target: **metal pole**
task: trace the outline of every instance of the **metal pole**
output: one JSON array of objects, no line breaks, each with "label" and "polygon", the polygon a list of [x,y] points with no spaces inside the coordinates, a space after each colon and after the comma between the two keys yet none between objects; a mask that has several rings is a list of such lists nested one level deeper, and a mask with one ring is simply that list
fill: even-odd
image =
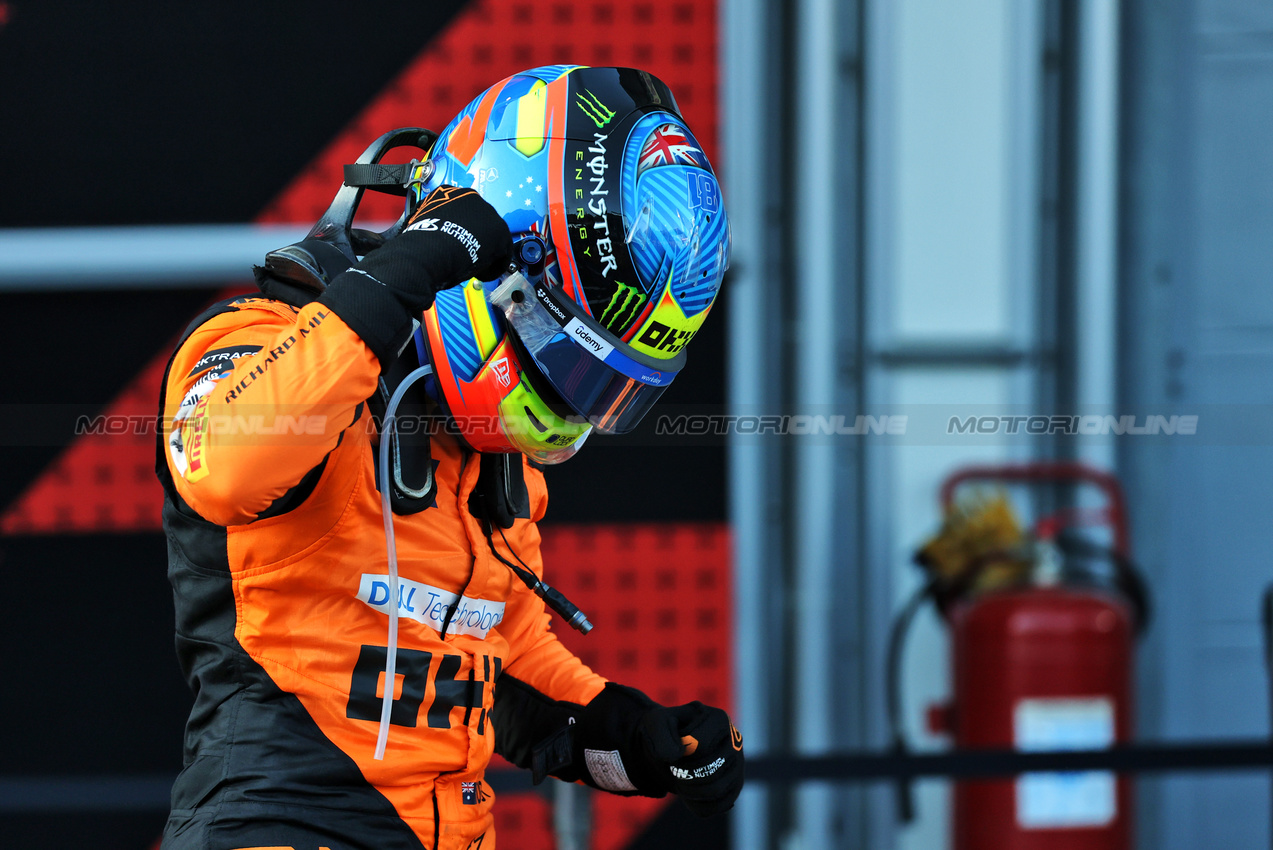
[{"label": "metal pole", "polygon": [[591,822],[591,789],[586,785],[558,781],[553,783],[553,825],[556,850],[590,850]]},{"label": "metal pole", "polygon": [[[1116,296],[1119,21],[1119,4],[1102,0],[1083,0],[1079,13],[1078,36],[1081,51],[1078,71],[1076,241],[1076,327],[1075,400],[1082,406],[1092,406],[1094,412],[1113,412],[1115,393],[1117,302]],[[1085,441],[1079,448],[1079,458],[1099,468],[1112,469],[1115,463],[1113,440]]]},{"label": "metal pole", "polygon": [[[766,144],[777,127],[770,87],[778,70],[768,24],[775,7],[767,0],[738,0],[721,4],[722,181],[733,234],[732,264],[723,297],[728,302],[728,405],[731,415],[753,415],[775,406],[774,388],[781,384],[778,325],[773,316],[770,285],[775,226],[771,220],[774,188],[763,176],[773,164],[766,159]],[[734,718],[744,737],[748,757],[763,756],[774,744],[771,728],[777,721],[770,707],[778,676],[773,637],[783,626],[772,617],[777,590],[774,567],[781,540],[781,524],[771,504],[777,489],[774,439],[730,433],[728,440],[730,518],[734,553]],[[758,785],[745,787],[731,814],[731,839],[733,850],[763,850],[771,845],[770,792]]]},{"label": "metal pole", "polygon": [[308,228],[289,225],[217,224],[195,225],[59,228],[24,228],[0,230],[0,292],[26,292],[134,288],[183,288],[223,285],[228,282],[251,281],[253,265],[260,264],[268,251],[299,241]]},{"label": "metal pole", "polygon": [[[836,395],[837,352],[836,257],[838,217],[836,213],[837,66],[837,4],[832,0],[799,0],[796,23],[797,143],[800,206],[796,211],[799,239],[795,249],[798,344],[795,351],[797,413],[830,415]],[[835,677],[835,596],[832,569],[835,558],[836,492],[834,443],[825,437],[804,436],[796,446],[795,483],[796,642],[794,663],[801,694],[794,706],[793,742],[799,755],[820,755],[832,750],[838,709],[832,696]],[[796,799],[796,829],[802,849],[834,847],[834,789],[822,784],[809,784],[799,789]]]}]

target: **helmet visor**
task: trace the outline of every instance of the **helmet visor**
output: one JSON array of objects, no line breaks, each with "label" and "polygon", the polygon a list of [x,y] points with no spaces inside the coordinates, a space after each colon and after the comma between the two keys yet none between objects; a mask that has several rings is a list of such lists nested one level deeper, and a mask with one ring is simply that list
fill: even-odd
[{"label": "helmet visor", "polygon": [[504,317],[519,343],[564,401],[600,431],[616,434],[632,431],[683,367],[685,359],[683,351],[670,360],[656,360],[632,349],[577,308],[571,299],[555,297],[547,284],[534,285],[519,272],[512,273],[490,292],[489,301]]}]

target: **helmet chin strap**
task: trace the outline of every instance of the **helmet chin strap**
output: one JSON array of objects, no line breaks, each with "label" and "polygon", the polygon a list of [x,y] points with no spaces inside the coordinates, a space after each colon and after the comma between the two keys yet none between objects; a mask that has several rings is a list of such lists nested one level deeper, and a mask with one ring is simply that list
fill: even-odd
[{"label": "helmet chin strap", "polygon": [[[413,183],[428,179],[432,171],[432,163],[415,160],[405,164],[381,164],[380,160],[390,151],[402,147],[415,147],[426,154],[436,139],[437,133],[421,128],[400,128],[384,134],[369,145],[354,164],[344,166],[344,181],[328,208],[301,242],[278,249],[267,254],[261,276],[272,278],[294,288],[320,294],[335,275],[346,270],[366,254],[399,232],[409,213],[408,205],[395,223],[384,231],[376,232],[352,227],[354,217],[366,189],[406,197]],[[425,171],[417,179],[412,178],[413,170],[422,165]]]}]

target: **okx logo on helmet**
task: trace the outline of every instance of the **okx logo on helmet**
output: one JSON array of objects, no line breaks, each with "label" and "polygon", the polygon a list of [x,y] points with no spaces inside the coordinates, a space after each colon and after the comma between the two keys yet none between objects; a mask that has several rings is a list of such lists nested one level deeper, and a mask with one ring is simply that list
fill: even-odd
[{"label": "okx logo on helmet", "polygon": [[[665,83],[638,69],[550,66],[518,73],[492,86],[460,112],[436,139],[428,161],[416,166],[410,204],[442,185],[473,187],[503,216],[513,234],[518,272],[499,282],[477,282],[440,293],[424,321],[428,348],[447,405],[474,449],[521,452],[550,463],[571,456],[591,428],[619,434],[632,430],[685,365],[685,350],[712,306],[729,261],[730,233],[717,179]],[[503,434],[468,432],[466,414],[487,412],[498,406]]]}]

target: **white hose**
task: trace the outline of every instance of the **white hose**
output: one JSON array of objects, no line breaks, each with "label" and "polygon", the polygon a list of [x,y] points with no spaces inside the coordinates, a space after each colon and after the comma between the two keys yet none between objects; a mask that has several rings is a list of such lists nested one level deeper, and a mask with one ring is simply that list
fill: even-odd
[{"label": "white hose", "polygon": [[396,437],[395,411],[407,389],[419,379],[433,372],[431,365],[423,365],[408,374],[394,392],[387,406],[381,430],[379,457],[381,500],[388,564],[389,594],[388,631],[384,691],[380,721],[374,759],[383,760],[387,742],[393,700],[398,632],[399,582],[390,492],[393,485],[389,470],[390,444]]}]

